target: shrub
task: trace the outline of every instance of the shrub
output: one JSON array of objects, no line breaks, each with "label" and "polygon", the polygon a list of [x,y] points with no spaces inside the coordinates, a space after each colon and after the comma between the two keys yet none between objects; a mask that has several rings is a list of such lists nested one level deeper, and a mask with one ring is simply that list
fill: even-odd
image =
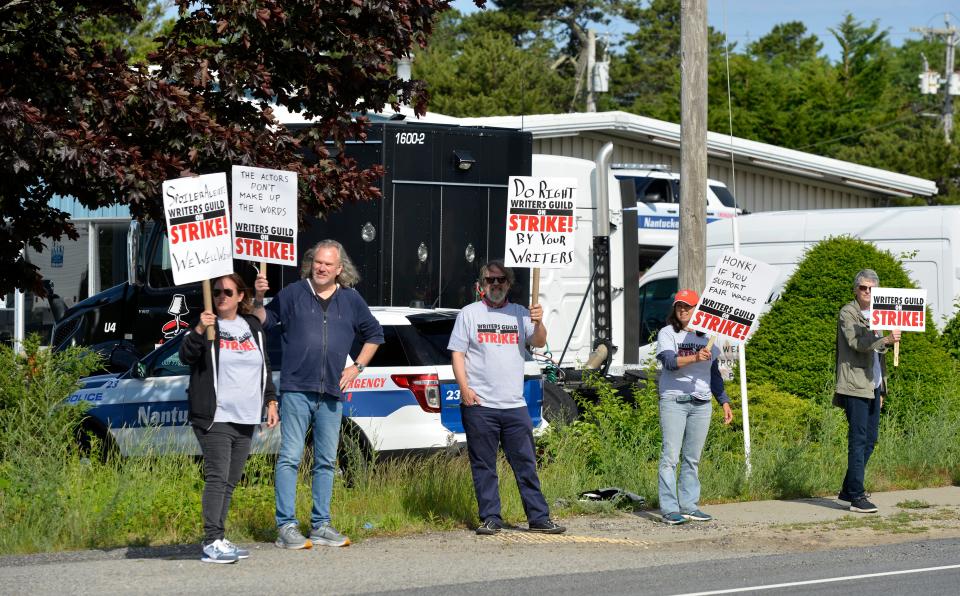
[{"label": "shrub", "polygon": [[[768,383],[780,390],[807,399],[833,393],[837,315],[839,309],[853,298],[852,289],[853,277],[861,269],[870,268],[877,271],[883,287],[915,288],[898,260],[888,252],[876,249],[872,244],[847,237],[823,240],[809,250],[787,283],[781,298],[764,317],[761,325],[747,347],[749,378],[754,383]],[[934,325],[929,324],[925,333],[904,333],[901,343],[900,366],[894,370],[891,355],[887,359],[891,380],[891,394],[887,410],[896,415],[915,409],[929,412],[941,403],[942,388],[956,378],[956,366],[940,342]],[[932,320],[928,309],[928,321]]]}]

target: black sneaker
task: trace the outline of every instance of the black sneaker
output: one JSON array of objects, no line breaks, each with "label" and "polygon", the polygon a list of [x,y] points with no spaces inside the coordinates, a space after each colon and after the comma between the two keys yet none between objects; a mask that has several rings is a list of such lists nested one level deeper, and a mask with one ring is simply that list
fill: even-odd
[{"label": "black sneaker", "polygon": [[862,497],[851,502],[849,510],[853,512],[866,513],[876,513],[879,509],[865,497]]},{"label": "black sneaker", "polygon": [[555,523],[551,520],[547,519],[548,520],[537,522],[531,522],[528,526],[528,531],[547,534],[560,534],[565,532],[566,528]]},{"label": "black sneaker", "polygon": [[487,518],[476,530],[476,535],[495,535],[507,527],[502,520],[495,518]]}]

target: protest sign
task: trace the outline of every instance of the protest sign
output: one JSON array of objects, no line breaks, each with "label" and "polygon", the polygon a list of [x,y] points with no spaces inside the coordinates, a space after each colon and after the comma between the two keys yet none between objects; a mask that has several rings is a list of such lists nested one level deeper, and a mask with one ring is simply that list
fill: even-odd
[{"label": "protest sign", "polygon": [[557,178],[517,177],[511,176],[509,180],[506,236],[505,265],[509,267],[536,268],[568,268],[573,266],[577,182],[576,178]]},{"label": "protest sign", "polygon": [[777,277],[776,267],[732,252],[725,252],[714,267],[712,276],[691,318],[690,328],[725,338],[738,344],[746,340],[756,327],[756,321]]},{"label": "protest sign", "polygon": [[225,172],[168,180],[162,183],[163,206],[167,225],[169,250],[174,284],[183,285],[232,273],[233,269],[227,184]]},{"label": "protest sign", "polygon": [[233,258],[283,265],[297,265],[297,176],[296,172],[234,165],[232,169],[233,235]]},{"label": "protest sign", "polygon": [[871,306],[869,320],[871,330],[878,330],[925,331],[926,289],[907,289],[874,287],[871,291]]}]

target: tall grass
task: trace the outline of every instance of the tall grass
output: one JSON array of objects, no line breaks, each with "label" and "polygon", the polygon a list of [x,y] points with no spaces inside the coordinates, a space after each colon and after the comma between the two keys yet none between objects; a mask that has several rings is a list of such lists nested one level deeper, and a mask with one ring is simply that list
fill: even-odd
[{"label": "tall grass", "polygon": [[[75,447],[72,430],[82,412],[57,406],[89,364],[82,352],[59,357],[34,350],[32,357],[19,358],[0,350],[0,365],[11,374],[0,385],[0,533],[0,553],[199,542],[201,536],[200,499],[203,483],[198,460],[183,456],[150,456],[101,459],[96,452],[82,455]],[[703,504],[723,501],[832,495],[838,490],[846,467],[846,424],[840,410],[829,405],[828,395],[809,401],[802,412],[781,394],[759,387],[751,397],[753,417],[752,475],[744,474],[743,432],[738,423],[723,427],[716,412],[700,468]],[[599,401],[582,405],[582,418],[571,425],[553,428],[540,442],[542,486],[555,516],[578,511],[577,494],[588,489],[615,485],[645,496],[651,508],[656,506],[657,463],[660,445],[656,395],[652,387],[638,389],[631,398],[623,398],[602,380],[592,380]],[[383,460],[350,469],[349,483],[337,476],[332,504],[333,524],[352,538],[471,527],[478,522],[469,464],[465,454]],[[952,385],[945,390],[936,416],[920,414],[883,418],[878,445],[866,477],[871,490],[943,485],[960,478],[960,391]],[[252,456],[236,491],[226,527],[233,541],[272,541],[275,534],[272,456]],[[522,505],[509,467],[502,460],[499,465],[504,518],[517,524],[524,521]],[[300,520],[308,522],[311,503],[308,469],[303,467],[299,481],[297,511]]]}]

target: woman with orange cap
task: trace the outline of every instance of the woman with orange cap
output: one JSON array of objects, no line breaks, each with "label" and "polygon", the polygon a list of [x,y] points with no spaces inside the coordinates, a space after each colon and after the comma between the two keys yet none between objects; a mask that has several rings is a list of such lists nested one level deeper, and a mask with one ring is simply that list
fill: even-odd
[{"label": "woman with orange cap", "polygon": [[[729,398],[726,394],[718,365],[720,350],[715,345],[708,349],[708,339],[703,333],[688,330],[691,316],[699,300],[697,292],[691,289],[682,289],[675,295],[673,305],[665,326],[659,331],[657,343],[657,358],[662,366],[658,377],[659,409],[662,443],[658,483],[659,501],[663,522],[674,525],[689,521],[708,521],[713,518],[699,509],[700,485],[698,474],[699,462],[709,428],[712,410],[711,392],[723,409],[725,424],[729,424],[733,418]],[[679,483],[677,479],[678,461],[680,465]]]}]

